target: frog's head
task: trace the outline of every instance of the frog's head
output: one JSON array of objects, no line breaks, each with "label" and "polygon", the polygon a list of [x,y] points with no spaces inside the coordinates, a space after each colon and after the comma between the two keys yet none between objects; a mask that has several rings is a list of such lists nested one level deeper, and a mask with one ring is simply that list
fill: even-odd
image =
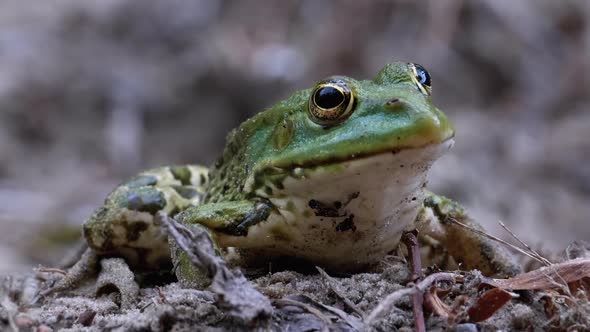
[{"label": "frog's head", "polygon": [[287,170],[292,174],[319,167],[335,169],[348,161],[358,160],[382,154],[395,154],[401,151],[440,146],[439,150],[430,148],[428,156],[420,156],[433,161],[451,146],[454,130],[444,113],[432,104],[430,75],[421,65],[397,62],[385,66],[373,80],[360,81],[342,76],[331,77],[318,82],[314,88],[297,92],[289,98],[246,122],[240,129],[249,131],[247,159],[252,170],[246,183],[246,190],[256,191],[270,177],[280,180]]},{"label": "frog's head", "polygon": [[286,100],[246,121],[230,135],[224,155],[214,170],[208,194],[211,201],[259,197],[270,200],[274,209],[266,221],[247,228],[247,236],[218,236],[228,246],[265,248],[272,255],[300,256],[330,268],[347,270],[359,265],[377,261],[396,247],[402,232],[412,226],[422,204],[427,173],[433,162],[452,146],[454,131],[446,116],[432,104],[430,77],[424,68],[416,64],[394,63],[385,66],[373,80],[359,81],[346,77],[333,77],[320,81],[314,88],[297,92]]}]

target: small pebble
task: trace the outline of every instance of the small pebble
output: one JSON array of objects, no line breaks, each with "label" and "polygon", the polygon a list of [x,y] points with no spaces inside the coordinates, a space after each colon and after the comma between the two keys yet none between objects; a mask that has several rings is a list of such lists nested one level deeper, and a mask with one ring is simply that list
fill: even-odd
[{"label": "small pebble", "polygon": [[472,323],[463,323],[465,324],[460,324],[456,325],[452,331],[455,332],[477,332],[478,330],[477,325]]},{"label": "small pebble", "polygon": [[38,326],[37,331],[40,332],[53,332],[53,329],[50,327],[46,325],[41,324],[43,325]]},{"label": "small pebble", "polygon": [[21,314],[20,314],[16,316],[14,321],[17,326],[21,328],[27,328],[32,326],[33,324],[33,320],[29,317],[25,315]]},{"label": "small pebble", "polygon": [[87,310],[81,314],[80,315],[75,322],[80,324],[86,327],[91,326],[95,316],[96,316],[96,311],[92,310],[88,309],[90,310]]}]

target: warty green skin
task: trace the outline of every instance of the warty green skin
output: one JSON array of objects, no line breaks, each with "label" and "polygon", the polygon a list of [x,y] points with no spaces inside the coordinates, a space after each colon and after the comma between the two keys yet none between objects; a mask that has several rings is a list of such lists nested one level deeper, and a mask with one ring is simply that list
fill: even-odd
[{"label": "warty green skin", "polygon": [[[340,270],[362,266],[364,253],[350,262],[345,260],[331,265],[333,259],[339,260],[336,245],[353,248],[360,243],[373,263],[395,247],[403,230],[410,228],[437,229],[434,236],[443,246],[449,241],[460,244],[463,232],[453,228],[452,236],[444,235],[448,226],[443,215],[435,213],[454,203],[446,199],[429,199],[433,206],[422,206],[423,196],[439,197],[423,191],[427,172],[432,162],[451,146],[454,130],[444,113],[433,105],[430,95],[419,86],[409,64],[397,62],[385,66],[373,80],[358,81],[347,77],[339,77],[351,87],[355,100],[353,111],[346,119],[330,126],[320,125],[313,121],[307,109],[312,89],[298,91],[287,99],[245,121],[228,135],[226,148],[211,170],[195,165],[164,167],[147,171],[118,187],[84,225],[85,236],[91,249],[100,255],[124,256],[132,265],[158,269],[170,256],[168,243],[152,220],[156,211],[163,210],[189,226],[204,227],[220,245],[261,249],[253,252],[269,256],[275,253],[300,256],[313,262]],[[397,183],[404,191],[393,195],[395,212],[378,211],[376,220],[358,220],[360,215],[371,211],[366,205],[377,200],[385,202],[376,207],[387,207],[388,197],[379,197],[379,191],[357,192],[352,181],[332,207],[334,201],[313,203],[318,188],[295,192],[293,188],[305,186],[323,178],[347,182],[338,175],[356,172],[358,167],[358,175],[379,172],[392,183],[382,196],[390,194]],[[462,249],[477,253],[461,261],[469,267],[482,268],[485,273],[512,271],[512,267],[487,239],[466,235],[466,245],[455,249],[450,254],[463,257]],[[171,242],[172,257],[180,280],[192,285],[198,276],[182,252]],[[382,249],[378,236],[382,227],[392,235]],[[452,217],[471,223],[462,211]],[[410,164],[403,170],[405,157]],[[321,236],[313,233],[317,226]],[[386,163],[397,163],[395,169]],[[182,195],[187,190],[195,195]]]}]

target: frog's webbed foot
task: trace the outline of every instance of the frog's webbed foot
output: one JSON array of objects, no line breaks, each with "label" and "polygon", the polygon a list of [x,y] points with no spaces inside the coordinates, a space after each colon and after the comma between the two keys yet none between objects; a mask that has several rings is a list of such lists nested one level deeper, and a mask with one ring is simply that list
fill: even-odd
[{"label": "frog's webbed foot", "polygon": [[422,235],[426,235],[439,242],[457,262],[470,269],[478,269],[485,275],[502,277],[513,276],[521,272],[521,268],[515,261],[513,256],[501,245],[495,241],[474,232],[453,222],[455,220],[467,225],[471,228],[483,231],[483,227],[469,217],[463,208],[457,203],[447,198],[428,192],[422,209],[417,218],[417,227]]},{"label": "frog's webbed foot", "polygon": [[[211,239],[212,254],[220,256],[220,250],[218,246],[218,238],[216,234],[220,234],[238,237],[247,236],[250,227],[267,219],[273,207],[269,201],[263,200],[241,200],[206,204],[189,208],[174,217],[189,230],[199,233],[205,231]],[[209,285],[212,275],[211,271],[206,271],[208,267],[196,267],[186,254],[186,250],[182,250],[174,236],[169,236],[172,259],[178,279],[184,286],[202,289]]]},{"label": "frog's webbed foot", "polygon": [[177,274],[182,285],[193,282],[205,281],[211,291],[217,295],[217,303],[230,317],[241,319],[251,326],[257,322],[265,321],[271,316],[272,310],[270,300],[256,290],[238,269],[233,270],[229,268],[224,259],[217,254],[218,249],[207,228],[197,224],[184,225],[171,218],[167,217],[165,213],[159,213],[157,216],[161,224],[167,229],[172,245],[173,258],[177,264]]},{"label": "frog's webbed foot", "polygon": [[62,292],[70,290],[74,288],[84,280],[88,278],[96,276],[98,271],[97,266],[99,259],[96,253],[92,249],[87,248],[78,261],[69,269],[61,280],[51,287],[40,292],[40,296],[47,296],[57,292]]}]

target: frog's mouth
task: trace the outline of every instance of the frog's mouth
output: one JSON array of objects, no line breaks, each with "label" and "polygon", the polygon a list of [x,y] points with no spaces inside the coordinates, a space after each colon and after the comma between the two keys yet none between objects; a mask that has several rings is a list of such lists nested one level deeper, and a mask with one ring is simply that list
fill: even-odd
[{"label": "frog's mouth", "polygon": [[[417,147],[398,147],[390,149],[357,153],[347,155],[305,160],[297,162],[282,164],[266,165],[255,170],[254,174],[246,181],[245,190],[252,192],[256,191],[262,187],[271,184],[274,188],[282,189],[285,178],[300,179],[304,179],[309,177],[313,174],[317,177],[318,173],[326,174],[333,173],[338,173],[344,169],[351,168],[360,169],[364,170],[363,174],[368,175],[374,161],[383,162],[388,162],[385,160],[394,160],[403,168],[406,163],[414,165],[422,164],[427,165],[424,171],[427,171],[432,163],[453,147],[454,143],[454,136],[452,136],[439,143],[432,143]],[[385,156],[397,156],[390,159],[382,158]]]},{"label": "frog's mouth", "polygon": [[416,151],[436,146],[441,147],[441,151],[433,156],[437,159],[454,145],[454,136],[440,143],[433,143],[418,147],[401,147],[373,152],[364,152],[356,153],[345,156],[340,156],[316,160],[312,160],[298,164],[294,164],[283,167],[277,167],[285,171],[300,168],[310,168],[330,166],[337,165],[361,159],[365,159],[386,154],[397,154],[403,151],[412,150]]},{"label": "frog's mouth", "polygon": [[418,152],[427,150],[427,153],[417,153],[423,155],[423,159],[429,159],[433,161],[439,158],[454,146],[454,138],[452,137],[442,142],[429,144],[419,147],[400,147],[392,149],[374,152],[360,153],[338,158],[332,158],[316,161],[312,161],[299,165],[291,165],[287,168],[283,168],[283,171],[297,172],[297,169],[310,169],[338,167],[338,165],[344,165],[353,162],[353,161],[366,160],[385,155],[396,155],[406,151],[411,151]]}]

